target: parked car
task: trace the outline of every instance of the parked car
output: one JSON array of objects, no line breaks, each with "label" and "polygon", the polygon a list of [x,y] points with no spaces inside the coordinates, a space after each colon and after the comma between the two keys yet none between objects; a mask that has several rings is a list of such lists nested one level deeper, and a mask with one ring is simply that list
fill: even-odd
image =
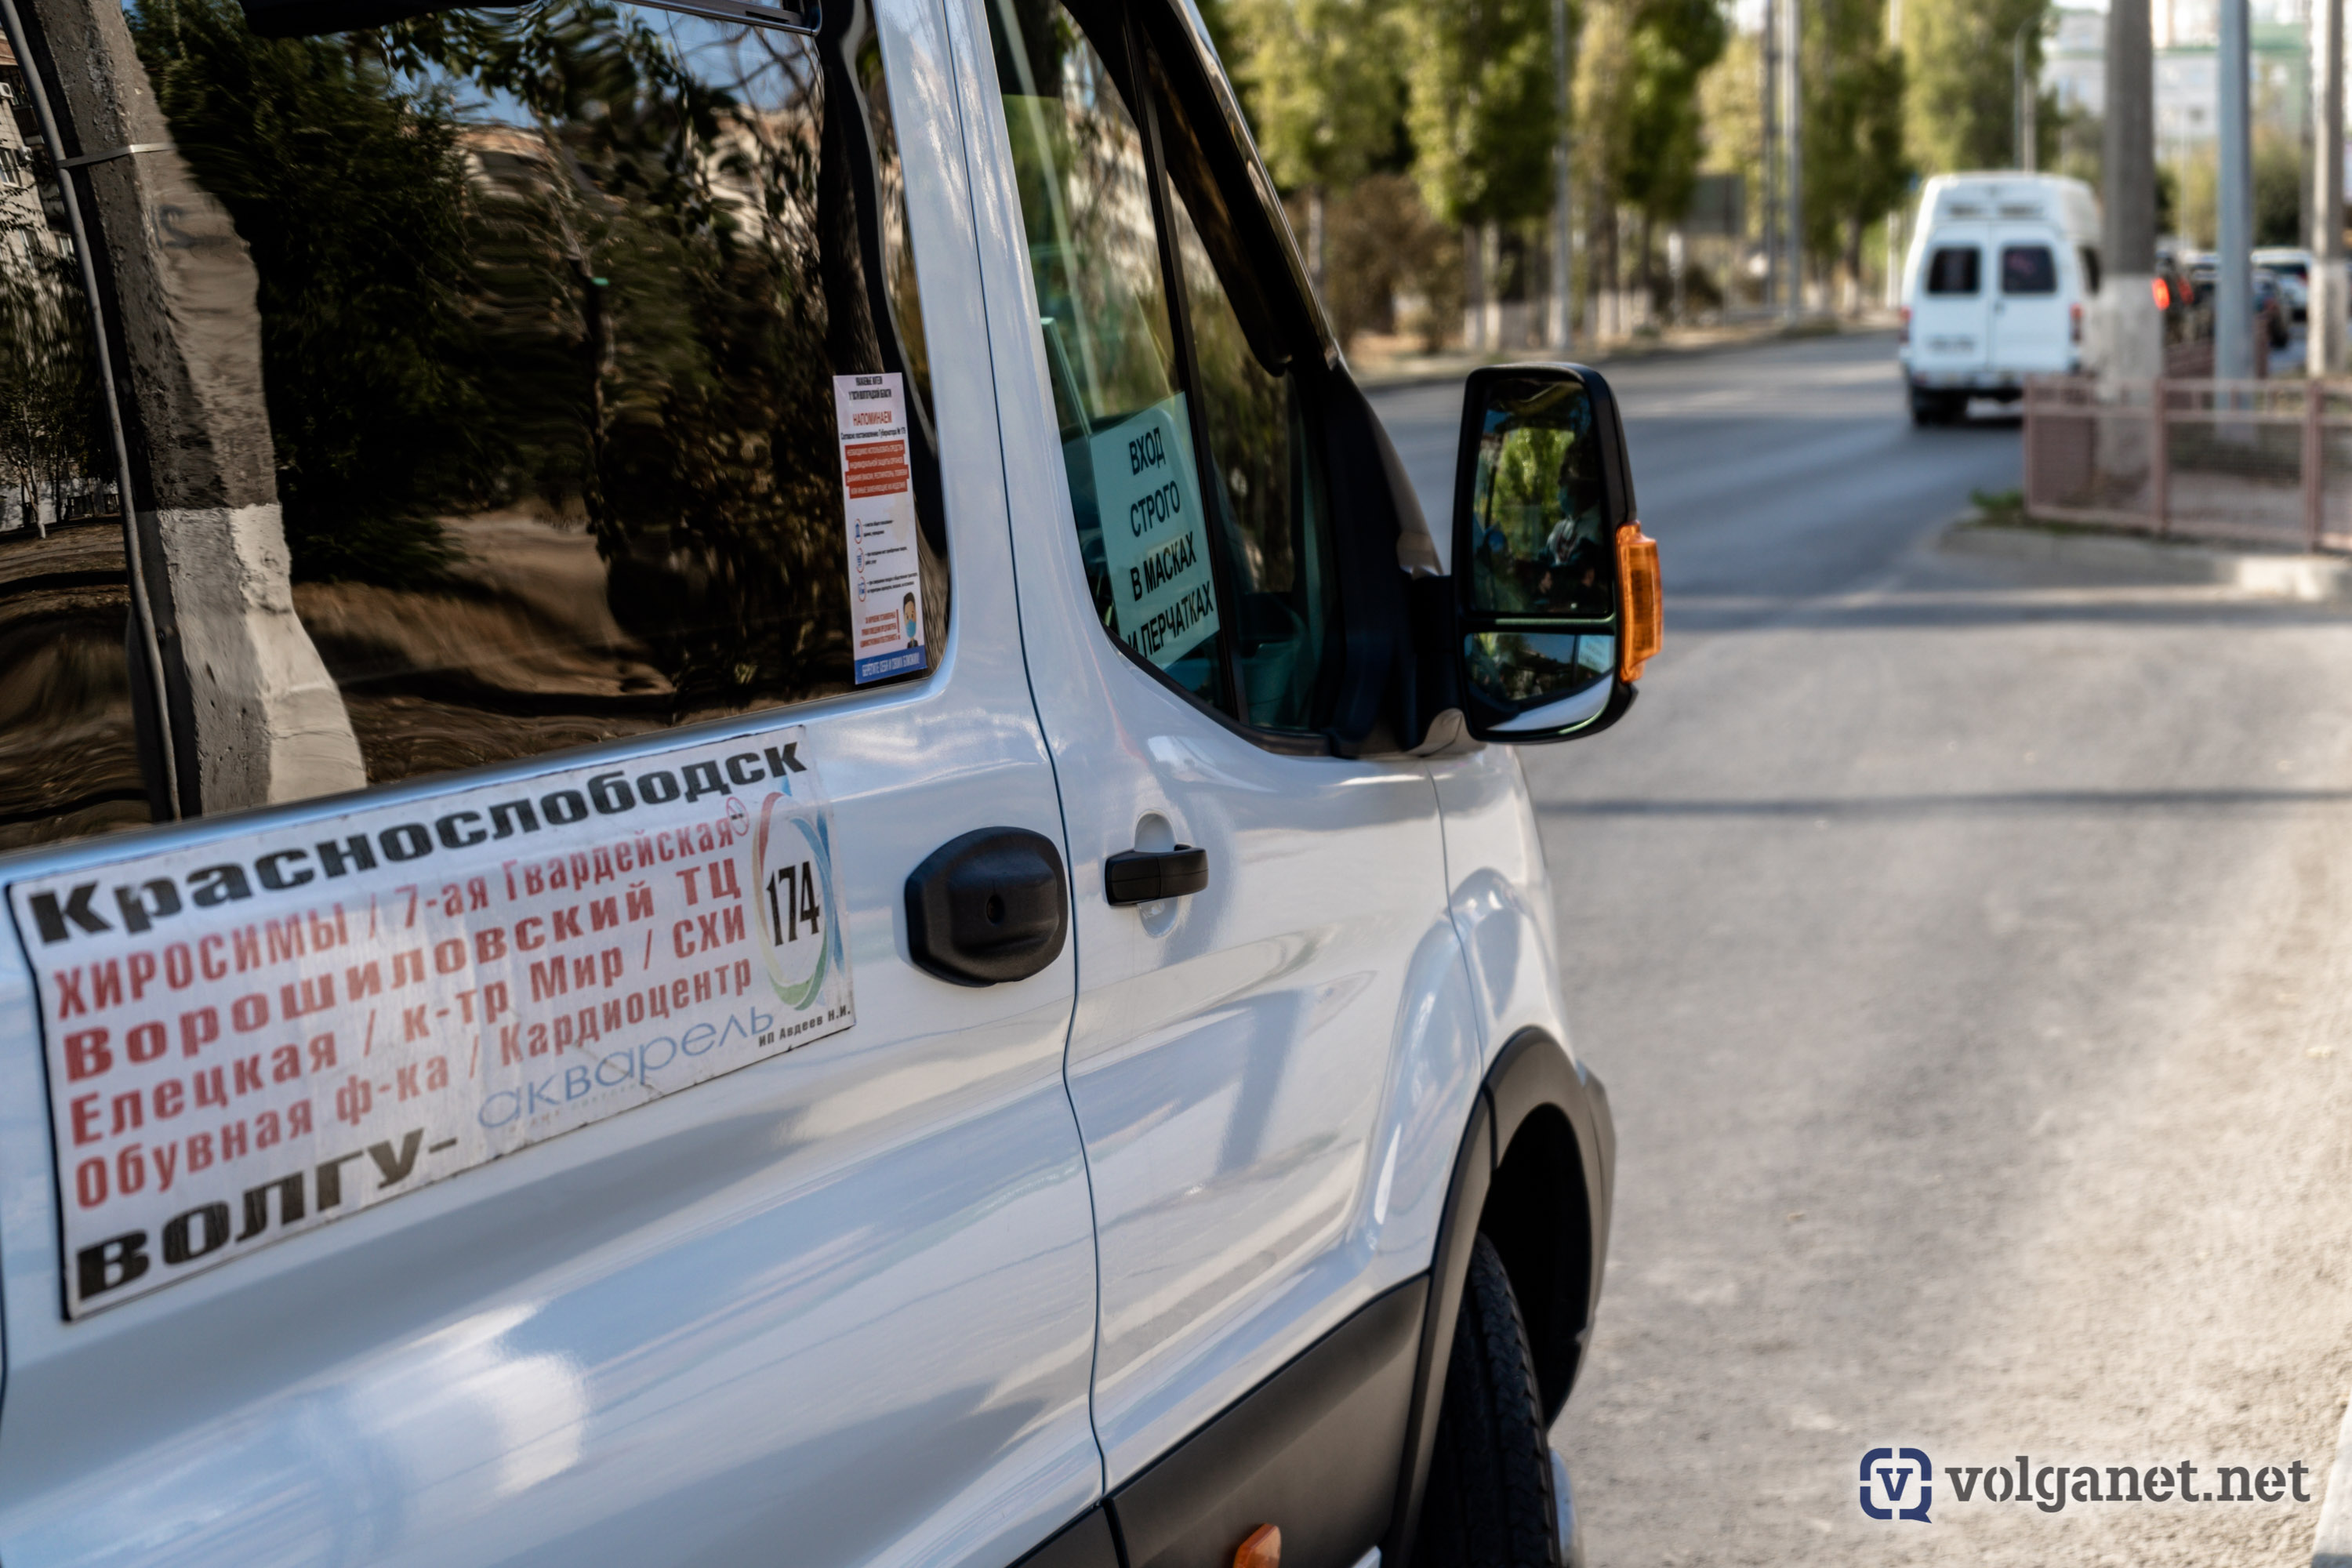
[{"label": "parked car", "polygon": [[2294,247],[2259,247],[2252,252],[2252,260],[2257,267],[2268,269],[2274,275],[2290,322],[2300,324],[2306,320],[2309,273],[2314,261],[2311,251]]},{"label": "parked car", "polygon": [[2099,288],[2099,220],[2096,200],[2084,183],[2063,176],[1980,172],[1934,176],[1922,191],[1904,276],[1904,329],[1900,355],[1915,423],[1927,425],[1960,418],[1972,396],[2015,402],[2030,374],[2071,372],[2080,365],[2084,310]]},{"label": "parked car", "polygon": [[2291,303],[2284,280],[2268,268],[2253,268],[2254,310],[2261,331],[2273,349],[2284,347],[2290,339]]},{"label": "parked car", "polygon": [[1605,1091],[1568,1044],[1550,876],[1515,746],[1597,736],[1627,715],[1661,629],[1656,565],[1607,381],[1572,365],[1499,366],[1468,378],[1453,508],[1436,535],[1328,326],[1197,13],[1181,0],[483,9],[357,37],[377,0],[248,0],[253,36],[221,6],[147,9],[26,35],[58,12],[10,5],[6,124],[38,177],[0,324],[87,430],[0,546],[0,873],[16,933],[0,961],[0,1563],[46,1564],[544,1563],[1566,1564],[1579,1560],[1567,1473],[1548,1437],[1585,1363],[1610,1235],[1613,1135]]},{"label": "parked car", "polygon": [[[2289,308],[2277,275],[2265,267],[2256,266],[2251,271],[2252,310],[2256,332],[2273,348],[2284,347],[2290,339]],[[2210,252],[2191,259],[2189,273],[2200,303],[2210,309],[2217,301],[2218,263]]]}]

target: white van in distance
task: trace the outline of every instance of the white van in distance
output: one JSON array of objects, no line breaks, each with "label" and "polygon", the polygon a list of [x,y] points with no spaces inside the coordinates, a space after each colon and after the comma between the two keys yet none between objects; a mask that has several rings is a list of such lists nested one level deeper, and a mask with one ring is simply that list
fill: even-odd
[{"label": "white van in distance", "polygon": [[1964,416],[1972,395],[2014,402],[2030,374],[2072,372],[2080,365],[2084,310],[2100,285],[2100,215],[2095,198],[2086,184],[2062,176],[1995,172],[1945,174],[1929,179],[1922,192],[1905,270],[1901,359],[1916,424],[1948,423]]}]

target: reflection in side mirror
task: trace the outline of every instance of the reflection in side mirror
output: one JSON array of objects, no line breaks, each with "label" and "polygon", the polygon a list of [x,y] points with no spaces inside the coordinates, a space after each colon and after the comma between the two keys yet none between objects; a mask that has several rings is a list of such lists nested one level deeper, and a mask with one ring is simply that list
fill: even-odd
[{"label": "reflection in side mirror", "polygon": [[1603,377],[1583,366],[1533,364],[1480,369],[1469,377],[1457,472],[1453,558],[1461,693],[1471,733],[1480,739],[1519,742],[1560,740],[1606,728],[1629,707],[1643,664],[1657,649],[1661,622],[1655,550],[1635,520],[1629,463],[1618,409]]}]

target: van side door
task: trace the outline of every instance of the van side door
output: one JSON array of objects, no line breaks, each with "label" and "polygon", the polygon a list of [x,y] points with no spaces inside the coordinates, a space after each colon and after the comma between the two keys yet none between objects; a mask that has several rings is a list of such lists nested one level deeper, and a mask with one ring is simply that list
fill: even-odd
[{"label": "van side door", "polygon": [[1946,384],[1966,385],[1990,363],[1991,279],[1986,250],[1990,230],[1981,224],[1954,224],[1937,226],[1925,244],[1912,302],[1911,367],[1914,376],[1927,382],[1951,377]]},{"label": "van side door", "polygon": [[[1321,707],[1346,646],[1337,611],[1331,483],[1324,438],[1344,388],[1286,268],[1246,264],[1244,223],[1269,224],[1255,189],[1215,167],[1223,125],[1205,121],[1179,6],[980,0],[970,6],[976,161],[1005,171],[985,251],[1033,686],[1063,787],[1083,980],[1067,1067],[1095,1199],[1103,1293],[1093,1407],[1130,1562],[1154,1562],[1186,1507],[1129,1509],[1135,1478],[1307,1348],[1424,1271],[1479,1050],[1446,899],[1438,805],[1426,766],[1408,757],[1351,759],[1333,752]],[[1372,1413],[1314,1441],[1327,1470],[1349,1479],[1282,1523],[1286,1549],[1309,1561],[1354,1562],[1386,1525],[1418,1317],[1417,1298],[1384,1319],[1354,1374]],[[1230,1559],[1239,1536],[1185,1548]]]},{"label": "van side door", "polygon": [[[427,67],[400,77],[386,34],[260,40],[225,5],[118,9],[27,0],[47,79],[61,132],[35,148],[58,258],[80,213],[117,268],[100,321],[156,326],[125,351],[121,414],[149,443],[0,539],[0,633],[79,612],[99,629],[0,675],[0,797],[16,803],[1,868],[15,935],[0,940],[0,1289],[7,1365],[0,1423],[0,1561],[40,1564],[1009,1563],[1100,1495],[1087,1402],[1096,1308],[1091,1212],[1061,1065],[1076,993],[1054,773],[1024,669],[991,367],[958,333],[983,312],[950,68],[935,8],[915,0],[826,5],[820,33],[626,5],[459,13],[399,35]],[[186,760],[184,821],[121,834],[140,772],[132,700],[49,730],[122,639],[121,561],[126,536],[157,583],[166,729]],[[920,955],[909,940],[908,879],[942,844],[983,831],[1026,868],[1007,892],[1035,941],[982,985],[940,972],[963,906]],[[309,672],[306,744],[351,780],[325,799],[239,798],[236,768],[277,742],[256,711],[284,694],[257,676],[245,710],[185,700],[221,673],[173,662],[204,637]],[[201,292],[212,379],[158,384],[180,289]],[[107,229],[175,189],[169,225]],[[167,458],[246,488],[190,493]],[[133,116],[127,136],[91,137],[98,110]]]},{"label": "van side door", "polygon": [[2042,226],[2004,224],[1993,227],[1991,246],[1995,293],[1991,300],[1992,365],[2000,370],[2024,374],[2055,374],[2073,369],[2076,354],[2071,303],[2083,299],[2082,259],[2050,229]]}]

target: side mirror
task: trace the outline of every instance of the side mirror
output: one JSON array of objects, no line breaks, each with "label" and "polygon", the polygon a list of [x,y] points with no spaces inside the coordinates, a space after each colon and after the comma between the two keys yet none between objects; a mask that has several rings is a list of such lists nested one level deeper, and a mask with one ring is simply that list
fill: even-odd
[{"label": "side mirror", "polygon": [[1458,689],[1471,735],[1481,741],[1523,743],[1566,740],[1608,727],[1629,708],[1644,665],[1660,647],[1663,625],[1656,550],[1636,519],[1627,448],[1618,406],[1604,379],[1591,368],[1563,364],[1519,364],[1478,369],[1468,376],[1456,475],[1452,554]]}]

